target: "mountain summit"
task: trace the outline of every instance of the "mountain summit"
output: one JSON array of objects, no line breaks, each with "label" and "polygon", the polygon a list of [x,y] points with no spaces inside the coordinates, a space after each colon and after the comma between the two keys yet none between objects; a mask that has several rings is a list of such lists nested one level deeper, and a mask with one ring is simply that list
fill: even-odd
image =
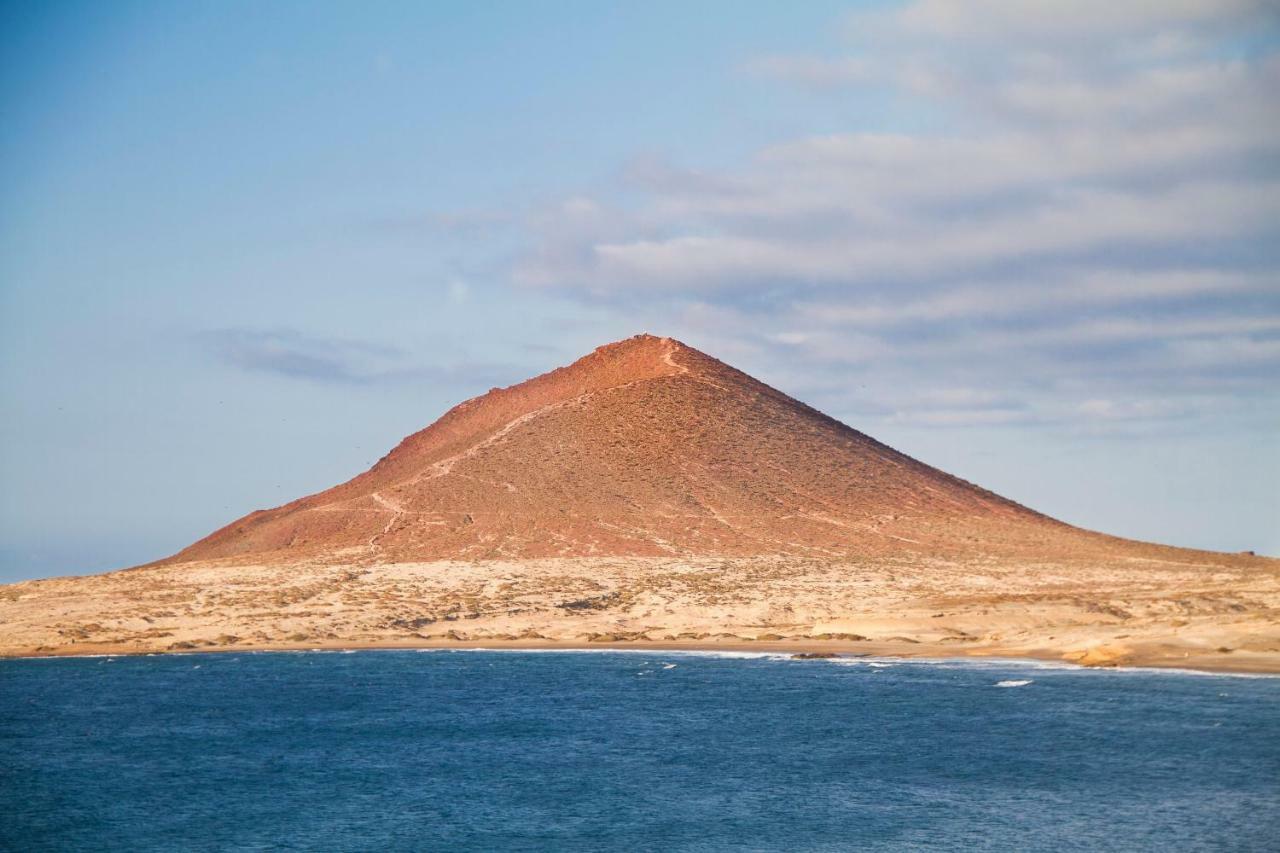
[{"label": "mountain summit", "polygon": [[170,558],[181,561],[252,555],[271,561],[358,548],[387,561],[553,557],[557,556],[766,555],[855,556],[900,551],[948,552],[982,546],[1002,550],[1068,532],[1082,533],[904,455],[689,346],[670,338],[640,335],[599,348],[570,365],[464,402],[404,441],[368,471],[331,489],[270,510],[253,512]]},{"label": "mountain summit", "polygon": [[1033,655],[1100,665],[1139,663],[1280,671],[1280,561],[1244,555],[1213,554],[1124,540],[1068,526],[923,464],[676,340],[643,335],[600,348],[568,366],[460,404],[351,481],[278,508],[252,513],[162,562],[102,575],[41,580],[0,588],[0,655],[247,649],[492,645],[673,644],[677,647],[736,647],[910,655]]}]

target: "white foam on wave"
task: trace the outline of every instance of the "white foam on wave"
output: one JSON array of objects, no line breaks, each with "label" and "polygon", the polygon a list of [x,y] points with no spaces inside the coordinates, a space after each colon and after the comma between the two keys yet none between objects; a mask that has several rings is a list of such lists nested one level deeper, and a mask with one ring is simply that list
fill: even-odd
[{"label": "white foam on wave", "polygon": [[116,654],[77,654],[73,655],[45,655],[15,656],[8,659],[21,660],[51,660],[74,659],[102,659],[120,657]]},{"label": "white foam on wave", "polygon": [[1033,683],[1033,680],[1029,679],[1025,679],[1021,680],[1003,680],[998,682],[993,686],[1000,688],[1012,688],[1025,686]]},{"label": "white foam on wave", "polygon": [[[1168,674],[1184,674],[1213,677],[1276,678],[1280,675],[1224,672],[1209,672],[1197,670],[1151,667],[1091,668],[1069,662],[1013,657],[954,658],[867,656],[823,658],[818,662],[847,667],[862,667],[878,670],[900,667],[917,667],[974,671],[993,670],[1026,669],[1083,675]],[[462,654],[469,653],[615,655],[677,656],[695,658],[792,661],[795,654],[787,652],[699,649],[595,648],[433,647],[413,649],[389,649],[383,651],[409,651],[419,653],[441,653]]]},{"label": "white foam on wave", "polygon": [[789,660],[792,656],[788,653],[743,651],[733,650],[694,650],[597,648],[529,648],[507,647],[473,647],[455,649],[443,648],[421,649],[414,650],[421,652],[436,652],[441,651],[458,653],[475,652],[522,654],[609,654],[661,656],[666,657],[672,656],[733,659]]},{"label": "white foam on wave", "polygon": [[[1131,666],[1109,667],[1086,667],[1072,662],[1012,657],[948,658],[915,657],[909,658],[870,658],[856,660],[873,661],[890,661],[902,665],[925,666],[938,669],[981,670],[1027,669],[1086,676],[1119,677],[1141,675],[1186,675],[1223,678],[1254,678],[1271,679],[1280,678],[1280,673],[1251,673],[1224,671],[1211,671],[1166,667],[1147,667]],[[833,659],[833,663],[850,659]]]},{"label": "white foam on wave", "polygon": [[1001,657],[966,658],[864,656],[848,656],[826,659],[821,662],[839,666],[881,669],[897,666],[976,671],[1023,669],[1087,676],[1101,675],[1115,677],[1130,675],[1187,675],[1229,678],[1256,678],[1271,679],[1280,678],[1280,674],[1213,671],[1160,667],[1126,667],[1104,668],[1085,667],[1075,663],[1031,658]]},{"label": "white foam on wave", "polygon": [[1216,678],[1280,678],[1280,673],[1252,673],[1225,671],[1209,671],[1186,668],[1143,666],[1089,667],[1069,662],[1022,658],[993,658],[979,659],[930,659],[931,663],[937,666],[953,665],[957,668],[982,668],[1007,668],[1012,667],[1052,671],[1080,675],[1100,675],[1108,677],[1118,677],[1140,675],[1186,675]]},{"label": "white foam on wave", "polygon": [[[945,658],[923,657],[892,657],[864,655],[825,659],[820,662],[843,666],[863,666],[877,671],[897,666],[913,666],[937,669],[986,670],[1030,669],[1085,676],[1118,677],[1144,675],[1184,675],[1215,678],[1257,679],[1279,679],[1280,673],[1255,673],[1201,670],[1167,667],[1084,667],[1070,662],[1017,657]],[[649,656],[790,661],[795,657],[793,652],[699,649],[605,648],[435,647],[425,648],[386,647],[382,648],[240,649],[241,654],[261,655],[284,654],[352,654],[358,652],[403,653],[438,653],[499,652],[513,654],[642,654]],[[121,658],[120,653],[58,656],[12,656],[7,660],[72,660],[88,658]],[[179,657],[204,655],[208,652],[147,652],[129,657]]]},{"label": "white foam on wave", "polygon": [[866,655],[859,656],[846,656],[831,658],[818,659],[818,662],[839,666],[854,667],[861,667],[877,669],[883,669],[892,668],[899,665],[905,661],[898,659]]}]

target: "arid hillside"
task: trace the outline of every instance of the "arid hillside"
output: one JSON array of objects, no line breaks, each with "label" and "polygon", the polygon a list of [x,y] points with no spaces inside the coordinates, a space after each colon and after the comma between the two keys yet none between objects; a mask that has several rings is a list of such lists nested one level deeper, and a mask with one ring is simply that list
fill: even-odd
[{"label": "arid hillside", "polygon": [[1259,671],[1280,671],[1280,560],[1201,552],[1124,540],[1068,526],[918,462],[671,338],[640,336],[600,348],[570,366],[463,403],[348,483],[278,508],[251,513],[164,561],[105,575],[32,581],[0,588],[0,655],[367,646],[655,644],[905,655],[1032,655],[1095,664],[1147,663]]},{"label": "arid hillside", "polygon": [[844,557],[910,553],[958,555],[970,552],[1043,555],[1046,548],[1091,551],[1146,547],[1082,533],[906,456],[673,339],[644,335],[605,346],[567,367],[460,404],[429,427],[409,437],[367,472],[344,484],[272,510],[253,512],[179,553],[170,562],[234,557],[282,563],[313,555],[366,551],[384,561],[612,556],[798,556]]}]

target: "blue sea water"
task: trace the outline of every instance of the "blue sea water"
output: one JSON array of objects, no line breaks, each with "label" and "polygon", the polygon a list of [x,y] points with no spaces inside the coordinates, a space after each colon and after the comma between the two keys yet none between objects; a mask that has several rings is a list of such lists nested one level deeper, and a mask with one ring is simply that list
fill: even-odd
[{"label": "blue sea water", "polygon": [[0,847],[9,850],[573,850],[1280,850],[1280,680],[1148,671],[1101,672],[1015,662],[795,661],[784,657],[640,652],[371,651],[350,653],[262,653],[0,661]]}]

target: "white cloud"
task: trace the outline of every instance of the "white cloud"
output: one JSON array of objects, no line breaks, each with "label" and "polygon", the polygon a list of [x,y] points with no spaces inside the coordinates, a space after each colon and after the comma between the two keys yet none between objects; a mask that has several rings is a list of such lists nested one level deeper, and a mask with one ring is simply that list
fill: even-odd
[{"label": "white cloud", "polygon": [[1186,406],[1173,401],[1156,399],[1131,400],[1089,399],[1077,405],[1076,409],[1078,413],[1090,419],[1109,421],[1122,420],[1145,420],[1175,417],[1186,414]]},{"label": "white cloud", "polygon": [[[872,279],[926,277],[989,268],[994,265],[1115,248],[1150,249],[1194,238],[1245,236],[1275,230],[1280,218],[1280,182],[1254,185],[1214,182],[1179,186],[1162,192],[1066,188],[1045,192],[1034,204],[959,212],[952,216],[888,209],[890,198],[874,216],[864,213],[865,199],[855,199],[847,208],[837,186],[827,197],[807,199],[808,210],[794,207],[784,212],[782,226],[773,233],[759,233],[761,229],[690,235],[593,244],[580,270],[564,270],[567,275],[593,276],[620,286],[662,290],[715,289],[752,286],[754,282],[784,280],[854,284]],[[824,215],[847,224],[834,233],[799,234],[785,227],[787,219]]]},{"label": "white cloud", "polygon": [[1031,281],[1017,280],[1000,286],[960,285],[917,299],[862,301],[846,304],[830,301],[797,303],[796,312],[811,322],[850,327],[882,327],[913,323],[1043,314],[1047,311],[1126,305],[1280,292],[1280,275],[1185,269],[1162,271],[1068,270]]},{"label": "white cloud", "polygon": [[[890,130],[861,128],[776,142],[735,167],[693,170],[651,157],[629,165],[625,204],[603,193],[547,207],[534,220],[535,245],[517,266],[518,281],[680,322],[700,336],[770,364],[822,400],[865,377],[866,390],[842,402],[900,423],[964,424],[1043,423],[1105,418],[1097,400],[1156,400],[1149,407],[1110,408],[1109,420],[1157,420],[1152,412],[1236,411],[1231,395],[1252,392],[1280,408],[1266,369],[1280,367],[1280,206],[1280,58],[1275,39],[1243,41],[1244,34],[1278,30],[1274,7],[1244,0],[1134,2],[977,0],[963,3],[922,0],[895,9],[852,15],[848,55],[768,55],[746,65],[745,86],[765,78],[827,93],[868,110],[867,92],[931,119]],[[1010,390],[995,406],[928,396],[990,384],[996,378]]]},{"label": "white cloud", "polygon": [[[1159,34],[1173,28],[1238,25],[1269,9],[1264,0],[1113,0],[918,0],[889,15],[887,24],[895,31],[918,36],[1006,43],[1024,43],[1030,40],[1096,39]],[[875,21],[875,16],[854,15],[850,24],[856,27],[859,22]]]}]

